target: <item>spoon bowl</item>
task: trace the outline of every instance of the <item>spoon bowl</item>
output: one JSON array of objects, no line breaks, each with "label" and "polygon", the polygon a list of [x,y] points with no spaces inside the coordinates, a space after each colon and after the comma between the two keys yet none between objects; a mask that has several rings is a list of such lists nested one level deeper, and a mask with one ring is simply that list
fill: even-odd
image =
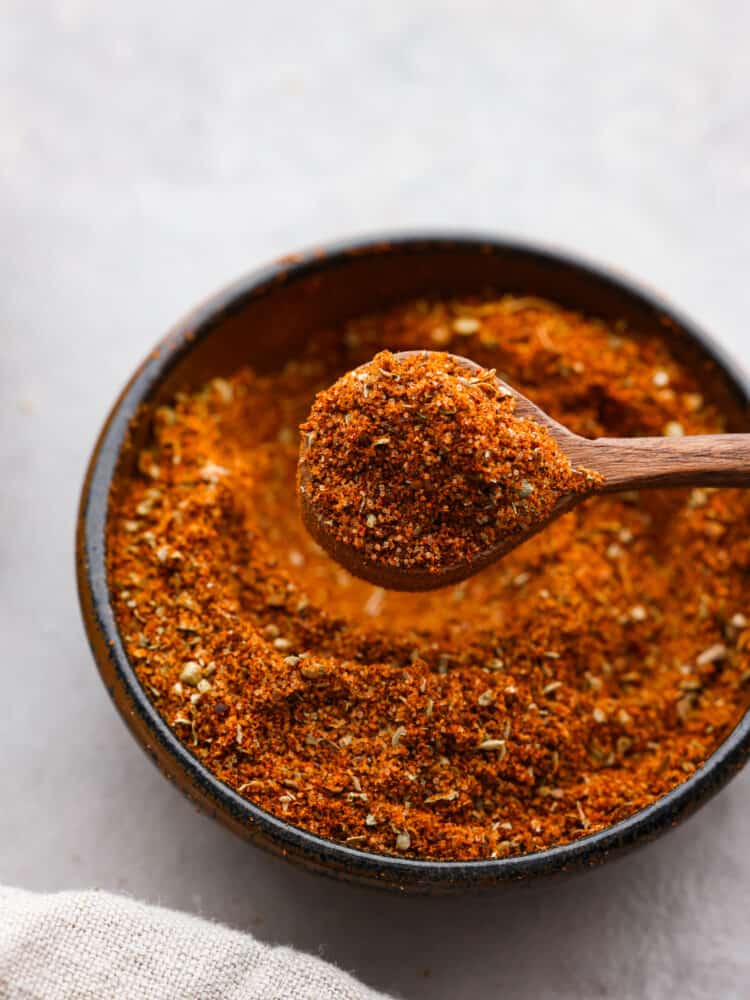
[{"label": "spoon bowl", "polygon": [[[353,575],[386,589],[417,592],[437,589],[458,583],[492,564],[558,517],[574,508],[587,494],[571,493],[562,496],[547,517],[534,522],[464,561],[429,569],[408,566],[394,567],[370,557],[366,550],[341,541],[328,523],[321,518],[311,499],[309,468],[306,463],[307,444],[303,435],[300,447],[299,478],[299,494],[301,518],[310,535],[331,557]],[[495,376],[495,382],[502,395],[512,395],[515,401],[514,416],[526,420],[531,420],[545,427],[575,466],[576,442],[586,442],[551,417],[508,383]],[[447,354],[448,358],[465,369],[469,376],[477,376],[484,372],[480,365],[462,356]],[[425,351],[406,351],[393,354],[396,360],[432,353]],[[368,362],[353,371],[362,373],[370,366]]]}]

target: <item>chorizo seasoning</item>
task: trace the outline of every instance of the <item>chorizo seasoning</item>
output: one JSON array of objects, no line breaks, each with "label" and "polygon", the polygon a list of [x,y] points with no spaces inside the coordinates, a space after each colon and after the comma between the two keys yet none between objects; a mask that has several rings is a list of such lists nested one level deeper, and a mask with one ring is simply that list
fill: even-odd
[{"label": "chorizo seasoning", "polygon": [[691,775],[735,726],[750,702],[750,536],[747,530],[750,500],[742,491],[694,489],[603,495],[567,514],[495,565],[455,587],[421,594],[388,593],[351,577],[319,550],[300,523],[296,494],[298,432],[317,393],[382,350],[431,349],[463,355],[498,374],[575,432],[591,437],[719,432],[747,427],[744,416],[717,394],[701,364],[687,364],[660,335],[586,317],[534,297],[497,296],[412,302],[353,320],[340,330],[322,330],[279,371],[264,375],[246,367],[178,396],[154,411],[152,439],[114,484],[108,520],[108,572],[118,626],[143,689],[179,740],[217,777],[253,803],[298,827],[363,850],[421,858],[469,859],[513,856],[568,842],[617,822],[648,805]]},{"label": "chorizo seasoning", "polygon": [[396,355],[383,350],[369,363],[349,373],[317,396],[309,417],[301,428],[303,442],[299,481],[314,513],[338,542],[366,552],[369,559],[390,567],[437,571],[467,561],[548,517],[562,495],[589,490],[596,476],[574,469],[548,430],[535,421],[515,416],[515,397],[500,386],[493,369],[470,369],[451,354],[430,352]]}]

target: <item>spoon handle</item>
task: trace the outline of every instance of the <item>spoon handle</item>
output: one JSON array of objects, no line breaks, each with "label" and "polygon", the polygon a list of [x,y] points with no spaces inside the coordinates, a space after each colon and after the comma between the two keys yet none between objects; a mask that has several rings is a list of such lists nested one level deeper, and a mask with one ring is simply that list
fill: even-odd
[{"label": "spoon handle", "polygon": [[637,488],[690,486],[701,487],[750,487],[750,434],[724,434],[720,435],[695,435],[679,437],[627,438],[602,438],[587,442],[586,453],[579,463],[602,474],[605,481],[599,492],[613,492]]}]

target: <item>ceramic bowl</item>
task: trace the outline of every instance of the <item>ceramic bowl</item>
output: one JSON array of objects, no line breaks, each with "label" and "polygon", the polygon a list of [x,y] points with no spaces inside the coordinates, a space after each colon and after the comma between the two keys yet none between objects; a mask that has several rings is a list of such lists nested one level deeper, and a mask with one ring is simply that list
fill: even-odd
[{"label": "ceramic bowl", "polygon": [[465,862],[418,860],[369,853],[320,838],[265,812],[216,779],[173,735],[140,686],[115,622],[105,563],[105,531],[110,493],[117,471],[127,470],[139,445],[147,439],[151,409],[183,390],[248,363],[265,372],[284,364],[317,329],[404,299],[430,293],[465,294],[492,287],[498,291],[542,296],[612,321],[623,317],[642,330],[660,331],[725,401],[732,429],[749,429],[745,416],[750,385],[702,331],[652,295],[613,275],[561,253],[484,236],[428,234],[379,238],[332,245],[286,258],[254,272],[217,294],[177,324],[135,373],[115,403],[95,446],[83,487],[77,531],[77,573],[84,623],[101,677],[133,735],[156,764],[198,806],[244,838],[309,869],[346,880],[408,892],[447,893],[557,875],[599,865],[661,835],[683,820],[721,788],[744,765],[750,744],[750,714],[745,716],[708,760],[682,784],[644,810],[611,827],[568,844],[524,856]]}]

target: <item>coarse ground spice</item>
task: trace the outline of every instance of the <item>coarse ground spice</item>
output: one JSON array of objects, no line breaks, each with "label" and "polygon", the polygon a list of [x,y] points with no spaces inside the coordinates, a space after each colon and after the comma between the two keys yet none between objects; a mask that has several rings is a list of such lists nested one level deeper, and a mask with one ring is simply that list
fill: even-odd
[{"label": "coarse ground spice", "polygon": [[344,376],[316,397],[309,416],[301,428],[303,442],[299,481],[314,514],[337,541],[366,553],[369,559],[396,569],[409,568],[437,571],[467,561],[547,518],[562,495],[590,490],[597,477],[574,469],[548,430],[537,422],[515,415],[515,397],[501,389],[493,369],[469,370],[450,354],[429,352],[397,356],[383,350],[369,363]]},{"label": "coarse ground spice", "polygon": [[750,578],[749,493],[731,490],[677,490],[601,496],[572,511],[480,575],[447,590],[416,594],[386,593],[346,574],[314,545],[299,520],[295,484],[299,432],[316,393],[381,349],[436,348],[464,355],[497,372],[570,429],[587,436],[721,432],[726,422],[698,367],[680,363],[659,338],[582,317],[535,298],[420,301],[351,322],[344,331],[321,331],[307,351],[276,374],[261,376],[246,368],[155,411],[153,442],[113,491],[108,530],[109,575],[119,627],[143,687],[173,731],[202,763],[247,798],[294,825],[366,850],[437,859],[503,857],[566,842],[620,821],[686,779],[728,734],[749,704]]}]

